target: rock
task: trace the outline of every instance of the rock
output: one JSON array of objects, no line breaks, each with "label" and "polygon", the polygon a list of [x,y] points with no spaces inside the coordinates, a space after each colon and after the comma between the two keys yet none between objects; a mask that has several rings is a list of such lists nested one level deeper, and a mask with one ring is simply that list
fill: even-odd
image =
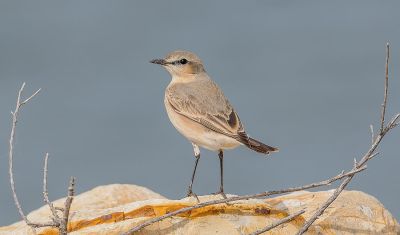
[{"label": "rock", "polygon": [[[255,199],[234,202],[227,204],[212,205],[170,218],[142,229],[138,234],[239,234],[248,234],[302,209],[306,209],[306,213],[285,224],[278,227],[268,232],[268,234],[295,234],[302,225],[323,202],[331,195],[333,191],[313,192],[302,191],[265,200]],[[109,185],[96,188],[75,197],[71,210],[69,227],[70,235],[83,234],[120,234],[150,218],[161,215],[188,206],[198,204],[194,198],[186,198],[179,200],[170,200],[145,188],[132,185]],[[306,234],[400,234],[400,226],[391,214],[373,197],[359,191],[344,191],[339,197],[314,224]],[[9,226],[0,227],[0,234],[34,234],[23,222],[18,222]],[[49,208],[45,206],[31,213],[27,216],[34,222],[43,222],[47,220],[50,213]],[[57,230],[50,228],[43,228],[38,230],[38,234],[57,234]],[[217,199],[221,196],[209,195],[199,197],[201,202]],[[55,205],[62,205],[63,199],[55,201]]]},{"label": "rock", "polygon": [[[324,213],[312,226],[315,230],[317,234],[400,234],[400,227],[397,221],[383,205],[374,197],[359,191],[343,191],[340,195],[327,209]],[[266,202],[275,208],[280,209],[293,213],[302,209],[307,209],[303,215],[306,219],[310,218],[320,205],[332,195],[333,190],[320,192],[310,192],[302,191],[266,200]]]},{"label": "rock", "polygon": [[[122,184],[113,184],[109,185],[96,187],[91,190],[76,196],[71,206],[71,216],[70,220],[74,221],[73,217],[77,214],[82,216],[88,213],[95,213],[103,210],[138,201],[142,201],[150,199],[164,199],[166,198],[144,187],[134,185]],[[23,221],[21,221],[5,227],[0,227],[0,235],[5,234],[27,234],[32,234],[30,229],[28,229]],[[49,216],[51,213],[48,206],[43,206],[27,215],[28,219],[35,222],[44,222],[49,221]],[[66,198],[62,198],[53,202],[56,207],[63,207]],[[41,229],[40,231],[47,231],[47,229]],[[43,233],[46,234],[53,234],[51,233]]]}]

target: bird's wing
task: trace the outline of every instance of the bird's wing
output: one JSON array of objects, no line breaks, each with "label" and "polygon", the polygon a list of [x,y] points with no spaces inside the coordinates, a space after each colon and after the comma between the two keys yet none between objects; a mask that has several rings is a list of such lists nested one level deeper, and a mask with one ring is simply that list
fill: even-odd
[{"label": "bird's wing", "polygon": [[214,131],[238,140],[247,139],[247,135],[244,130],[243,126],[237,114],[218,86],[210,80],[205,81],[194,84],[178,84],[168,87],[166,91],[166,99],[172,107],[174,111]]}]

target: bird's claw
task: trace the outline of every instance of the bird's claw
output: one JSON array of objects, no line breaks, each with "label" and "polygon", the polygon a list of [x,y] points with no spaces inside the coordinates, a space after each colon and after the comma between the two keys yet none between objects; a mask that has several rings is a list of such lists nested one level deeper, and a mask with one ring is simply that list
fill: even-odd
[{"label": "bird's claw", "polygon": [[220,190],[214,193],[211,194],[215,195],[219,195],[217,194],[221,195],[224,199],[227,199],[227,197],[223,190]]},{"label": "bird's claw", "polygon": [[200,201],[197,195],[190,189],[189,188],[187,195],[187,197],[192,197],[192,196],[196,199],[199,204],[200,202]]}]

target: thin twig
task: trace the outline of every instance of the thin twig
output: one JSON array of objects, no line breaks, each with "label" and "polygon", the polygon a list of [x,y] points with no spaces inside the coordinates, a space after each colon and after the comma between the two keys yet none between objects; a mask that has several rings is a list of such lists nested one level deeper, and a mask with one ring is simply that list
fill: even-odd
[{"label": "thin twig", "polygon": [[[355,174],[351,174],[353,175],[348,175],[334,192],[330,198],[323,204],[321,206],[314,214],[303,226],[296,235],[300,235],[307,231],[308,229],[329,206],[340,194],[352,179]],[[388,131],[393,128],[389,128],[396,119],[394,118],[385,128],[384,126],[383,132],[378,135],[375,139],[374,142],[370,148],[367,152],[358,163],[356,163],[352,170],[360,169],[361,167],[365,167],[365,164],[379,153],[375,152],[374,152],[379,145],[383,138],[388,132]],[[396,116],[399,115],[398,113]]]},{"label": "thin twig", "polygon": [[292,220],[296,217],[306,212],[304,211],[306,210],[303,210],[299,211],[278,221],[260,230],[258,230],[248,235],[258,235],[262,233],[266,232],[280,225],[288,222]]},{"label": "thin twig", "polygon": [[[33,228],[35,227],[35,224],[30,222],[24,213],[21,205],[17,196],[15,184],[14,180],[13,169],[14,146],[15,131],[16,129],[18,116],[21,106],[28,102],[30,100],[36,95],[40,92],[40,89],[38,90],[32,95],[21,103],[21,98],[25,85],[25,83],[23,83],[18,93],[16,105],[15,110],[11,112],[12,116],[12,124],[10,136],[9,141],[9,172],[10,184],[14,201],[15,204],[21,217],[25,222],[25,223],[29,225]],[[34,229],[34,233],[36,233]]]},{"label": "thin twig", "polygon": [[38,90],[29,97],[22,102],[21,102],[20,106],[21,106],[27,103],[28,102],[34,97],[41,91],[41,88],[38,89]]},{"label": "thin twig", "polygon": [[307,185],[285,189],[264,192],[256,194],[240,196],[235,196],[224,199],[214,200],[200,203],[193,206],[186,207],[163,215],[161,216],[150,219],[142,223],[127,231],[124,235],[132,234],[137,231],[152,224],[182,213],[186,212],[211,205],[220,204],[235,201],[266,197],[271,195],[288,193],[298,191],[300,191],[312,188],[328,185],[336,181],[344,178],[358,173],[366,169],[368,167],[364,166],[356,170],[352,170],[346,173],[342,172],[339,174],[329,179],[320,182],[312,183]]},{"label": "thin twig", "polygon": [[400,113],[398,114],[396,114],[391,120],[387,126],[387,128],[385,128],[384,132],[390,131],[389,130],[394,128],[399,124],[398,120],[400,119]]},{"label": "thin twig", "polygon": [[[353,168],[353,170],[358,169],[365,166],[368,161],[378,154],[375,151],[379,145],[386,134],[392,129],[397,126],[397,121],[400,116],[400,114],[396,114],[385,127],[385,118],[387,102],[388,86],[388,73],[389,51],[389,45],[387,42],[387,48],[385,76],[384,103],[383,101],[382,107],[381,118],[380,123],[381,125],[379,134],[373,139],[371,146],[367,152],[364,155],[359,162],[355,161]],[[324,212],[337,198],[354,176],[354,174],[346,177],[343,181],[326,202],[322,204],[319,208],[303,226],[298,232],[297,235],[300,235],[307,231],[308,229]]]},{"label": "thin twig", "polygon": [[370,160],[379,154],[379,152],[377,152],[373,153],[372,155],[370,155],[368,160]]},{"label": "thin twig", "polygon": [[390,47],[388,42],[386,45],[386,57],[385,72],[385,76],[384,95],[384,100],[382,105],[381,120],[380,127],[380,131],[382,134],[384,127],[385,118],[387,102],[388,88],[388,82],[389,58],[389,51]]},{"label": "thin twig", "polygon": [[59,223],[60,219],[52,202],[50,202],[48,195],[47,179],[48,167],[48,161],[49,155],[50,154],[46,153],[44,162],[43,185],[43,195],[45,203],[48,205],[51,211],[53,217],[52,219],[58,223]]},{"label": "thin twig", "polygon": [[37,223],[36,222],[34,223],[28,222],[30,223],[26,224],[32,228],[50,227],[57,227],[58,225],[57,223],[53,222]]},{"label": "thin twig", "polygon": [[340,194],[348,184],[350,182],[354,175],[347,177],[334,192],[332,195],[313,215],[303,226],[298,232],[297,235],[300,235],[307,231],[309,228],[315,221],[318,217],[324,213],[324,212],[329,206]]},{"label": "thin twig", "polygon": [[371,140],[371,144],[373,144],[374,138],[374,129],[372,123],[370,126]]},{"label": "thin twig", "polygon": [[62,222],[60,228],[61,231],[60,232],[62,235],[67,234],[68,230],[68,224],[70,208],[73,200],[74,194],[75,178],[71,176],[68,189],[68,195],[64,205],[63,215]]},{"label": "thin twig", "polygon": [[[52,222],[36,223],[31,222],[24,213],[16,192],[16,190],[13,172],[14,144],[15,135],[19,112],[21,107],[28,102],[37,95],[40,91],[40,89],[35,92],[30,96],[26,99],[22,101],[22,94],[25,87],[25,83],[23,83],[18,93],[16,105],[15,110],[11,111],[12,119],[12,123],[10,136],[9,143],[9,177],[11,189],[14,201],[19,213],[21,217],[29,227],[33,230],[34,234],[36,234],[36,228],[47,227],[55,227],[59,229],[59,234],[63,235],[67,235],[68,224],[68,220],[71,204],[73,200],[74,192],[74,186],[75,178],[72,177],[69,184],[67,198],[65,202],[64,208],[59,208],[55,207],[50,201],[48,195],[47,181],[48,165],[48,160],[49,156],[47,152],[44,159],[43,178],[43,194],[44,200],[51,210],[52,216],[51,215]],[[59,210],[63,212],[62,218],[59,217],[56,210]]]}]

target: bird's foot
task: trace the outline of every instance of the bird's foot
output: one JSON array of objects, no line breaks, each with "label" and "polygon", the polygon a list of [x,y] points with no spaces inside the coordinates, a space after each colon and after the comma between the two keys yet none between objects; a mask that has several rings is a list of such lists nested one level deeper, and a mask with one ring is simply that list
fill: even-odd
[{"label": "bird's foot", "polygon": [[193,197],[198,201],[196,202],[200,203],[200,201],[198,197],[192,190],[193,189],[189,189],[187,195],[187,197]]},{"label": "bird's foot", "polygon": [[226,194],[225,194],[223,189],[220,189],[220,190],[214,193],[211,194],[215,195],[219,195],[217,194],[221,195],[224,199],[228,199],[227,198]]}]

